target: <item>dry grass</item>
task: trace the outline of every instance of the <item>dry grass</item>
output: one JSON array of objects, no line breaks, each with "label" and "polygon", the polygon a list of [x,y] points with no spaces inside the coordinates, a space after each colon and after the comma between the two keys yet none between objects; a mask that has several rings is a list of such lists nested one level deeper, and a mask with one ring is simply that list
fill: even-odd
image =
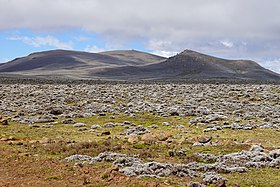
[{"label": "dry grass", "polygon": [[[129,143],[122,133],[126,131],[121,127],[111,128],[105,129],[110,131],[112,135],[106,136],[99,136],[102,129],[92,133],[85,131],[79,131],[71,125],[67,125],[59,123],[48,129],[44,128],[31,128],[27,125],[12,123],[7,126],[0,126],[1,138],[7,138],[7,141],[0,141],[0,184],[3,186],[159,186],[184,186],[191,180],[188,178],[179,178],[172,176],[158,180],[152,179],[139,179],[122,176],[119,172],[107,173],[112,163],[98,163],[97,165],[80,167],[74,167],[72,163],[65,163],[63,159],[68,156],[74,154],[83,154],[94,156],[106,151],[118,152],[126,154],[138,154],[143,160],[148,161],[152,160],[162,162],[183,163],[187,163],[200,160],[195,155],[198,153],[209,153],[217,155],[246,150],[253,144],[261,144],[267,149],[273,149],[274,146],[279,146],[279,140],[280,132],[272,129],[255,129],[251,131],[241,130],[225,130],[213,132],[202,133],[203,127],[189,126],[189,117],[166,117],[166,118],[145,113],[130,117],[124,114],[116,115],[114,120],[109,117],[112,115],[76,119],[76,121],[86,123],[89,127],[94,124],[98,124],[102,125],[107,122],[119,122],[128,121],[146,126],[153,124],[159,125],[159,129],[149,129],[155,134],[162,132],[175,137],[171,143],[159,142],[148,144],[141,142],[134,144]],[[230,179],[229,186],[233,186],[238,183],[241,186],[279,186],[279,169],[264,168],[240,174],[228,174],[224,176]],[[192,145],[199,135],[213,136],[212,142],[216,144],[213,146],[193,147]],[[179,150],[184,148],[187,152],[187,155],[170,155],[169,151]],[[182,123],[186,128],[183,130],[188,132],[183,134],[182,130],[170,127],[175,126]],[[166,128],[161,125],[165,121],[169,122],[171,126]],[[45,138],[49,138],[48,143],[39,141]],[[202,180],[198,178],[193,180]]]}]

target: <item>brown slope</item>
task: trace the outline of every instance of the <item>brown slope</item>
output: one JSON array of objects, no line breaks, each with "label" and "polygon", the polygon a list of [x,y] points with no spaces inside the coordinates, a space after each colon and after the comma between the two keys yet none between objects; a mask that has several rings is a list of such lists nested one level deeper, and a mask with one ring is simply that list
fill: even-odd
[{"label": "brown slope", "polygon": [[259,65],[255,62],[246,60],[228,60],[214,57],[203,54],[193,51],[189,50],[185,50],[179,54],[166,60],[166,61],[155,64],[148,65],[139,67],[135,67],[131,66],[119,68],[110,69],[105,69],[102,71],[96,72],[92,72],[92,75],[109,78],[129,79],[133,78],[134,79],[200,79],[237,79],[260,80],[280,80],[280,75],[264,68]]},{"label": "brown slope", "polygon": [[113,51],[108,51],[99,53],[99,54],[103,54],[109,56],[117,58],[120,60],[129,62],[133,62],[134,65],[143,65],[147,64],[156,63],[161,61],[166,60],[166,58],[148,53],[135,50],[115,50]]}]

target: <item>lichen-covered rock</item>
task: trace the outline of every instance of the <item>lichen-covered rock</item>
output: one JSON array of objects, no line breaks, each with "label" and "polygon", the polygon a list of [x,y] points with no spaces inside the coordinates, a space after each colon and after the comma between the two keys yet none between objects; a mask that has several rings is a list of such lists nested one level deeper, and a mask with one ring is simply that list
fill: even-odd
[{"label": "lichen-covered rock", "polygon": [[143,126],[140,125],[134,128],[130,129],[127,130],[126,135],[137,134],[135,135],[140,135],[145,134],[150,132],[148,129],[143,127]]},{"label": "lichen-covered rock", "polygon": [[198,182],[193,182],[191,181],[188,185],[188,187],[205,187],[207,186]]},{"label": "lichen-covered rock", "polygon": [[116,126],[114,123],[110,122],[109,122],[103,125],[105,126],[103,127],[108,128],[112,128]]},{"label": "lichen-covered rock", "polygon": [[208,184],[215,184],[219,182],[220,181],[226,181],[229,179],[224,178],[219,174],[215,172],[206,172],[203,176],[203,181]]},{"label": "lichen-covered rock", "polygon": [[61,122],[64,124],[75,124],[76,122],[72,119],[66,119]]},{"label": "lichen-covered rock", "polygon": [[85,127],[87,125],[83,123],[76,123],[72,126],[75,127]]},{"label": "lichen-covered rock", "polygon": [[98,129],[103,128],[99,125],[97,124],[93,125],[92,124],[91,129]]},{"label": "lichen-covered rock", "polygon": [[78,161],[90,161],[94,158],[86,155],[74,154],[76,155],[72,155],[70,156],[65,158],[66,163],[67,162]]}]

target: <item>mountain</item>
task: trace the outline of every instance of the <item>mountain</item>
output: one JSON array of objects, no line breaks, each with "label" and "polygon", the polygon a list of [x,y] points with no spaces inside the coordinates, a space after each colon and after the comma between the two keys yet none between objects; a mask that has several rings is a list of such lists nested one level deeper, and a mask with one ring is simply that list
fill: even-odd
[{"label": "mountain", "polygon": [[237,79],[260,80],[280,80],[280,75],[264,68],[255,62],[247,60],[229,60],[218,58],[193,51],[189,50],[186,50],[174,56],[169,58],[165,61],[157,63],[141,66],[136,67],[130,66],[119,68],[106,68],[101,71],[95,73],[95,75],[106,78],[126,79],[124,78],[128,77],[135,79],[202,79]]},{"label": "mountain", "polygon": [[63,76],[74,77],[86,77],[88,71],[92,71],[95,69],[101,69],[105,67],[117,67],[131,65],[135,66],[140,65],[144,65],[161,61],[166,59],[165,58],[158,56],[138,51],[132,50],[127,50],[111,51],[100,53],[92,53],[75,51],[61,50],[52,50],[43,52],[33,53],[25,57],[15,59],[0,66],[0,72],[29,75]]},{"label": "mountain", "polygon": [[136,80],[143,79],[166,80],[205,79],[227,79],[250,80],[280,80],[280,75],[262,67],[254,61],[242,60],[229,60],[215,57],[189,50],[186,50],[174,56],[167,59],[162,57],[134,50],[124,50],[110,51],[98,53],[91,53],[74,51],[56,50],[30,54],[25,57],[19,58],[1,65],[0,66],[0,72],[7,74],[12,74],[33,76],[56,77],[97,79]]}]

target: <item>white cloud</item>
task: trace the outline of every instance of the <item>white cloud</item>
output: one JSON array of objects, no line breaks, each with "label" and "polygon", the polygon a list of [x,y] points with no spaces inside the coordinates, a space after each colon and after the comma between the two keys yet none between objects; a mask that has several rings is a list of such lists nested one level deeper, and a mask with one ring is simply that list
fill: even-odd
[{"label": "white cloud", "polygon": [[[58,0],[54,1],[32,0],[0,0],[0,30],[26,29],[38,32],[80,30],[93,33],[102,38],[105,43],[113,43],[117,46],[127,42],[143,42],[147,41],[147,49],[151,51],[180,51],[186,49],[198,50],[204,53],[231,58],[252,58],[275,57],[280,58],[280,41],[279,37],[280,25],[280,5],[279,0],[210,0],[122,0]],[[28,43],[34,43],[33,40],[27,39]],[[69,47],[69,43],[66,43],[66,47]],[[224,41],[225,37],[229,41]],[[35,42],[35,47],[39,42]],[[219,42],[223,40],[223,44]]]},{"label": "white cloud", "polygon": [[105,49],[101,48],[97,47],[99,46],[93,45],[91,46],[89,45],[84,49],[86,52],[97,53],[105,51]]},{"label": "white cloud", "polygon": [[226,36],[231,37],[271,38],[278,36],[280,24],[279,15],[280,4],[278,0],[269,0],[265,1],[261,0],[216,0],[212,1],[198,0],[132,0],[78,0],[61,0],[53,1],[31,0],[0,0],[0,29],[4,29],[27,28],[39,31],[54,30],[65,30],[73,28],[81,28],[95,33],[99,33],[113,38],[117,37],[121,38],[138,37],[157,37],[175,41],[182,40],[187,40],[191,38],[200,38],[207,37],[209,38]]},{"label": "white cloud", "polygon": [[157,50],[164,50],[168,48],[172,47],[172,43],[171,41],[155,40],[150,40],[148,43],[147,47],[148,49]]},{"label": "white cloud", "polygon": [[224,47],[231,48],[234,46],[233,42],[225,40],[219,42],[224,46]]},{"label": "white cloud", "polygon": [[179,53],[177,52],[181,50],[180,49],[176,49],[176,47],[171,41],[157,40],[151,40],[147,42],[146,48],[150,50],[152,54],[158,55],[164,57],[170,57],[175,55]]},{"label": "white cloud", "polygon": [[166,57],[167,57],[167,58],[175,55],[179,53],[178,52],[172,51],[152,51],[151,53],[159,56]]},{"label": "white cloud", "polygon": [[278,73],[280,74],[280,58],[278,59],[276,59],[264,61],[259,63],[259,64],[268,69]]},{"label": "white cloud", "polygon": [[6,39],[11,40],[21,41],[28,45],[30,45],[36,47],[49,46],[62,49],[72,49],[72,45],[71,42],[62,42],[58,39],[52,36],[41,37],[39,36],[35,37],[21,36],[12,36],[14,37],[10,37]]}]

